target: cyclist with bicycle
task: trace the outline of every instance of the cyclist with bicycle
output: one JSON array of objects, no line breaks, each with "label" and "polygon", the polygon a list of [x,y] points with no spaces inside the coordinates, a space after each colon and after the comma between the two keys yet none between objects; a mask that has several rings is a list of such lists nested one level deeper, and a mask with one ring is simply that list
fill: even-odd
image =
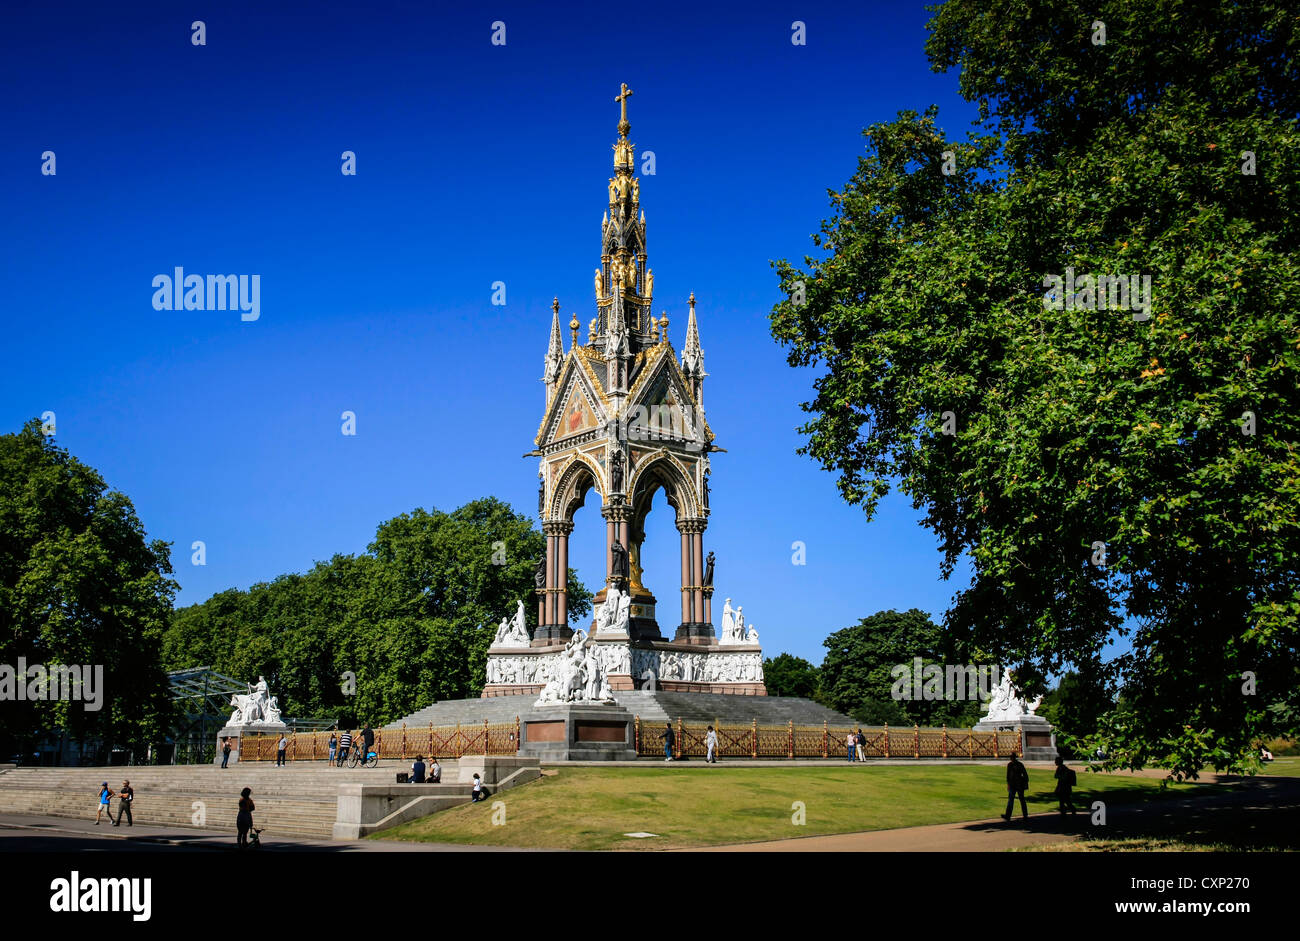
[{"label": "cyclist with bicycle", "polygon": [[342,767],[349,753],[352,742],[352,736],[350,730],[344,730],[340,736],[338,745],[337,760],[337,766]]}]

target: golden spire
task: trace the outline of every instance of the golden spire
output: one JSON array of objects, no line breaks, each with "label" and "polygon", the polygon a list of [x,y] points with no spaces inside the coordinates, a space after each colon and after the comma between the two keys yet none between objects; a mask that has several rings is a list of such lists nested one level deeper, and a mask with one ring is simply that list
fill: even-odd
[{"label": "golden spire", "polygon": [[618,126],[618,130],[621,136],[626,137],[630,127],[627,117],[627,98],[631,96],[634,92],[628,88],[627,83],[621,83],[621,93],[614,99],[621,104],[621,118]]},{"label": "golden spire", "polygon": [[[633,165],[633,157],[632,146],[627,137],[630,127],[627,117],[627,98],[633,94],[632,90],[628,88],[626,83],[621,83],[621,92],[614,100],[621,105],[621,116],[617,129],[620,137],[614,146],[615,155],[614,164],[616,171],[630,173]],[[615,190],[615,183],[611,180],[611,203],[613,202]]]},{"label": "golden spire", "polygon": [[569,326],[571,333],[571,347],[576,347],[578,344],[578,332],[580,328],[580,324],[575,312],[570,322]]}]

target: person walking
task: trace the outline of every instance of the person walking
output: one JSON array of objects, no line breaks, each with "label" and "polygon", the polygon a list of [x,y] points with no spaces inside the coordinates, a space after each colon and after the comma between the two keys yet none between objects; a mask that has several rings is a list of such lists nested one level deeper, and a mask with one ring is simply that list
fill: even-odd
[{"label": "person walking", "polygon": [[247,848],[247,834],[253,827],[252,813],[255,809],[255,805],[251,797],[251,791],[250,787],[244,787],[241,792],[238,804],[237,825],[237,848],[242,849]]},{"label": "person walking", "polygon": [[99,825],[102,816],[107,810],[110,822],[112,821],[112,815],[110,805],[110,800],[115,794],[109,787],[107,780],[101,784],[101,789],[99,793],[95,825]]},{"label": "person walking", "polygon": [[850,762],[854,762],[857,739],[856,734],[851,729],[846,738],[847,756],[846,760]]},{"label": "person walking", "polygon": [[289,742],[283,732],[277,744],[277,752],[276,767],[285,766],[286,760],[286,753]]},{"label": "person walking", "polygon": [[479,774],[475,772],[473,776],[472,797],[472,802],[479,802],[483,800],[485,796],[483,790],[483,784]]},{"label": "person walking", "polygon": [[418,754],[411,768],[410,783],[425,783],[426,767],[423,761],[423,756]]},{"label": "person walking", "polygon": [[1072,797],[1072,791],[1077,779],[1075,771],[1066,765],[1061,757],[1057,756],[1055,760],[1056,768],[1054,776],[1057,782],[1055,792],[1058,802],[1058,810],[1063,816],[1067,811],[1072,815],[1077,813]]},{"label": "person walking", "polygon": [[658,736],[664,740],[665,761],[672,761],[675,742],[675,735],[670,722],[666,724],[665,731]]},{"label": "person walking", "polygon": [[338,745],[338,738],[335,730],[332,730],[328,744],[328,762],[333,763]]},{"label": "person walking", "polygon": [[222,737],[222,756],[221,769],[228,769],[228,763],[232,748],[230,736]]},{"label": "person walking", "polygon": [[1008,797],[1005,811],[1002,816],[1005,821],[1009,822],[1012,815],[1015,799],[1018,795],[1022,811],[1023,819],[1028,819],[1025,791],[1029,784],[1029,777],[1026,769],[1017,756],[1013,753],[1006,769],[1006,780]]},{"label": "person walking", "polygon": [[861,728],[859,727],[856,734],[856,739],[857,761],[862,762],[866,762],[866,737]]},{"label": "person walking", "polygon": [[442,770],[435,755],[432,759],[429,775],[430,779],[430,783],[437,784],[441,783],[441,776]]},{"label": "person walking", "polygon": [[706,762],[712,763],[716,763],[715,751],[717,744],[717,735],[713,727],[710,724],[707,728],[705,742],[706,740],[707,751]]},{"label": "person walking", "polygon": [[119,802],[119,807],[116,821],[113,824],[113,826],[120,826],[123,814],[125,813],[128,827],[133,826],[133,820],[131,807],[134,795],[133,789],[130,785],[129,780],[124,780],[121,790],[118,792]]},{"label": "person walking", "polygon": [[346,730],[340,735],[338,755],[336,762],[337,766],[342,767],[348,755],[352,742],[352,736],[350,730]]}]

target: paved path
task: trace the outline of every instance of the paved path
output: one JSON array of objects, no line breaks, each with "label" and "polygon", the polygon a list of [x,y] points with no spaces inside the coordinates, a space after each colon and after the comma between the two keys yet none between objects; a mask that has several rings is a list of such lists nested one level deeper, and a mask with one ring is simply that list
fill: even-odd
[{"label": "paved path", "polygon": [[[137,825],[114,828],[105,822],[96,827],[93,820],[16,814],[0,814],[0,853],[41,851],[62,852],[85,850],[136,851],[176,850],[195,851],[236,851],[235,833],[192,828]],[[263,832],[263,850],[270,852],[453,852],[516,851],[509,847],[391,841],[329,841],[298,837],[275,837],[271,832]]]}]

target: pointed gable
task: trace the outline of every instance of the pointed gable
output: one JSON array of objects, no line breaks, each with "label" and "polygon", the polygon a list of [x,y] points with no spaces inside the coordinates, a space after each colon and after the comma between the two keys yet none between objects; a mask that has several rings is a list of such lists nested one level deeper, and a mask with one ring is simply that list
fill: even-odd
[{"label": "pointed gable", "polygon": [[571,353],[566,359],[557,388],[557,392],[552,398],[534,443],[540,447],[600,427],[606,420],[606,411],[603,398],[593,385],[593,378],[589,371],[580,366],[578,358]]}]

